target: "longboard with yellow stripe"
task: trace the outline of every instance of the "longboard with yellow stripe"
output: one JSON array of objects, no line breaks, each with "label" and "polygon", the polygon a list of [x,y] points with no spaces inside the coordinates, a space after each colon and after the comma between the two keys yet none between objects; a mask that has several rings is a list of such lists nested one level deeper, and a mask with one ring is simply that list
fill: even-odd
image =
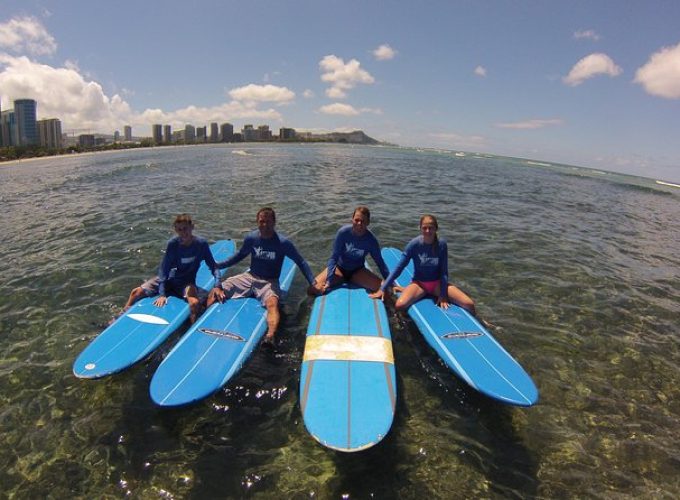
[{"label": "longboard with yellow stripe", "polygon": [[380,442],[389,431],[393,420],[396,403],[396,379],[390,331],[384,306],[381,301],[370,299],[365,289],[343,286],[317,298],[314,304],[308,328],[302,366],[300,386],[300,402],[305,426],[312,436],[323,445],[336,450],[350,452],[366,449]]}]

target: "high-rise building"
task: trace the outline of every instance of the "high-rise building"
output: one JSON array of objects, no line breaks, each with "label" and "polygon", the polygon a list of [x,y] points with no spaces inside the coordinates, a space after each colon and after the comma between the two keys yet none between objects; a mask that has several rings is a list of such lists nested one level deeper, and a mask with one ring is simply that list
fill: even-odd
[{"label": "high-rise building", "polygon": [[207,127],[205,126],[203,127],[197,127],[196,130],[196,142],[201,143],[205,143],[207,138]]},{"label": "high-rise building", "polygon": [[220,134],[220,138],[221,142],[232,142],[234,139],[234,132],[233,125],[229,123],[223,123],[220,128],[221,130]]},{"label": "high-rise building", "polygon": [[172,143],[173,142],[171,125],[165,125],[164,128],[164,142],[168,144]]},{"label": "high-rise building", "polygon": [[272,140],[272,135],[271,130],[270,130],[268,125],[262,125],[258,126],[258,140],[263,141],[268,141]]},{"label": "high-rise building", "polygon": [[185,136],[184,134],[185,143],[189,144],[195,142],[196,136],[196,130],[194,126],[190,125],[186,125],[185,128]]},{"label": "high-rise building", "polygon": [[131,142],[132,140],[132,127],[128,125],[125,125],[124,128],[124,140],[127,142]]},{"label": "high-rise building", "polygon": [[37,104],[35,100],[31,99],[19,99],[14,101],[14,110],[16,125],[16,145],[21,146],[39,145],[39,140],[37,125]]},{"label": "high-rise building", "polygon": [[280,128],[279,135],[279,139],[282,140],[291,140],[296,138],[296,133],[295,129],[289,128]]},{"label": "high-rise building", "polygon": [[63,146],[62,137],[62,131],[60,119],[45,119],[37,122],[37,126],[39,137],[39,142],[40,146],[50,149],[59,149]]},{"label": "high-rise building", "polygon": [[153,124],[152,127],[152,135],[153,143],[157,145],[161,144],[162,142],[162,125],[160,124]]},{"label": "high-rise building", "polygon": [[219,128],[217,123],[214,122],[210,124],[210,136],[209,140],[214,143],[219,142]]},{"label": "high-rise building", "polygon": [[117,129],[114,133],[114,143],[119,143],[120,141],[120,133]]},{"label": "high-rise building", "polygon": [[256,141],[259,140],[259,130],[254,129],[252,124],[245,124],[242,130],[243,141],[246,142]]},{"label": "high-rise building", "polygon": [[0,122],[2,129],[2,145],[5,147],[13,146],[16,145],[16,129],[15,114],[13,110],[6,110],[1,112],[0,117]]}]

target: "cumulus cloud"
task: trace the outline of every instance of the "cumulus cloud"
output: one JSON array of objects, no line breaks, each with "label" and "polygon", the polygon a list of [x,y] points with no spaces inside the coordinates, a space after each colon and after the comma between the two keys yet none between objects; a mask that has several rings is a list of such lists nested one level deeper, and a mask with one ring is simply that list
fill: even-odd
[{"label": "cumulus cloud", "polygon": [[599,41],[601,38],[601,36],[591,29],[592,30],[578,30],[573,34],[573,38],[579,40],[584,40],[584,39],[588,40]]},{"label": "cumulus cloud", "polygon": [[273,102],[281,104],[290,103],[295,97],[295,93],[285,87],[280,87],[269,84],[263,85],[250,84],[245,86],[236,88],[229,91],[229,94],[234,100],[242,102]]},{"label": "cumulus cloud", "polygon": [[562,79],[564,83],[571,86],[576,86],[581,84],[586,80],[594,77],[598,75],[607,75],[614,78],[622,73],[622,69],[614,63],[610,57],[602,53],[594,53],[583,58],[575,64],[567,76]]},{"label": "cumulus cloud", "polygon": [[352,106],[348,104],[340,103],[335,103],[323,106],[318,110],[322,113],[327,114],[349,116],[353,116],[358,115],[361,113]]},{"label": "cumulus cloud", "polygon": [[111,132],[127,124],[146,133],[152,123],[166,123],[176,127],[192,124],[196,125],[239,119],[257,119],[272,121],[282,121],[282,115],[274,108],[261,109],[257,106],[267,101],[277,103],[286,102],[295,95],[287,89],[276,87],[269,89],[251,85],[231,90],[237,98],[213,107],[200,107],[190,106],[172,111],[149,109],[139,112],[133,110],[123,97],[117,94],[109,97],[98,82],[86,79],[75,63],[68,63],[61,67],[54,67],[33,61],[26,56],[16,57],[0,53],[0,89],[3,98],[2,107],[6,109],[11,106],[11,101],[18,98],[27,97],[35,99],[38,103],[38,118],[60,118],[65,132],[72,130],[88,130],[94,132]]},{"label": "cumulus cloud", "polygon": [[0,48],[7,51],[17,54],[46,55],[52,54],[56,51],[57,47],[56,41],[47,31],[40,21],[33,17],[21,17],[19,18],[14,18],[5,23],[0,23]]},{"label": "cumulus cloud", "polygon": [[322,81],[330,83],[331,87],[326,92],[327,96],[334,99],[338,99],[346,97],[346,92],[354,87],[358,84],[373,84],[375,80],[367,71],[361,69],[360,64],[357,60],[353,59],[346,63],[343,59],[333,55],[327,55],[320,61],[319,65],[323,73],[321,77]]},{"label": "cumulus cloud", "polygon": [[477,66],[474,71],[474,74],[481,77],[486,77],[487,73],[487,71],[484,67],[480,65],[481,66]]},{"label": "cumulus cloud", "polygon": [[518,122],[498,123],[494,125],[499,128],[520,129],[536,129],[563,124],[563,120],[559,119],[532,119]]},{"label": "cumulus cloud", "polygon": [[383,44],[376,48],[373,52],[375,59],[380,61],[389,60],[393,59],[396,55],[397,51],[392,48],[387,44]]},{"label": "cumulus cloud", "polygon": [[318,111],[324,114],[351,116],[355,116],[360,114],[369,113],[380,115],[382,114],[382,110],[377,108],[370,108],[366,107],[358,109],[348,104],[340,103],[333,103],[333,104],[322,106]]},{"label": "cumulus cloud", "polygon": [[680,44],[670,47],[665,47],[651,56],[647,63],[646,63],[636,71],[634,82],[642,85],[646,92],[652,95],[669,99],[680,99]]},{"label": "cumulus cloud", "polygon": [[310,89],[306,89],[303,93],[303,97],[304,97],[308,99],[314,98],[315,96],[314,92]]}]

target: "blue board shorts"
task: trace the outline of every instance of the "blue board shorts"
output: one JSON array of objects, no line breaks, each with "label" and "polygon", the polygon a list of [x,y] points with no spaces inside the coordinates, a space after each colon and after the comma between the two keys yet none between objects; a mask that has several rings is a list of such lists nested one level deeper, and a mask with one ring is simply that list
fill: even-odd
[{"label": "blue board shorts", "polygon": [[264,307],[268,299],[272,297],[280,298],[281,292],[278,279],[271,280],[260,278],[248,272],[247,272],[230,277],[222,282],[222,288],[227,298],[234,298],[253,297],[259,300]]}]

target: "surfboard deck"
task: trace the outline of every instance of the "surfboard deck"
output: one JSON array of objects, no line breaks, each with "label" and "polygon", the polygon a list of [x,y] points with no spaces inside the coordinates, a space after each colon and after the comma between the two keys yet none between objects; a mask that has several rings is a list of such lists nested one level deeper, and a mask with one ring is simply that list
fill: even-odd
[{"label": "surfboard deck", "polygon": [[[481,324],[466,310],[453,304],[446,310],[439,308],[431,298],[424,298],[414,304],[408,309],[408,313],[429,345],[434,349],[449,368],[474,389],[492,398],[507,404],[519,406],[533,406],[538,400],[538,391],[532,379],[521,366]],[[396,267],[403,253],[395,248],[382,248],[382,255],[390,271]],[[401,286],[406,286],[411,282],[413,274],[413,265],[411,261],[395,282]]]},{"label": "surfboard deck", "polygon": [[[165,306],[157,308],[153,303],[157,297],[147,297],[137,302],[96,337],[81,353],[76,359],[73,366],[73,374],[79,378],[96,379],[122,371],[146,357],[173,333],[190,316],[190,310],[187,302],[179,298],[170,296]],[[235,252],[235,243],[231,240],[220,240],[209,246],[216,261],[224,260]],[[205,263],[201,262],[196,279],[197,286],[209,291],[214,286],[214,278]]]},{"label": "surfboard deck", "polygon": [[[150,394],[153,401],[160,406],[177,406],[189,404],[209,396],[226,384],[244,365],[266,332],[266,310],[256,298],[239,298],[213,304],[184,335],[159,366],[153,376],[150,385]],[[293,261],[286,257],[283,264],[280,283],[281,290],[285,293],[289,290],[297,268]]]},{"label": "surfboard deck", "polygon": [[369,298],[366,290],[345,285],[315,299],[308,327],[300,381],[300,404],[305,426],[311,435],[324,446],[343,452],[355,452],[371,447],[381,441],[389,431],[393,421],[396,403],[396,378],[389,325],[383,302]]}]

